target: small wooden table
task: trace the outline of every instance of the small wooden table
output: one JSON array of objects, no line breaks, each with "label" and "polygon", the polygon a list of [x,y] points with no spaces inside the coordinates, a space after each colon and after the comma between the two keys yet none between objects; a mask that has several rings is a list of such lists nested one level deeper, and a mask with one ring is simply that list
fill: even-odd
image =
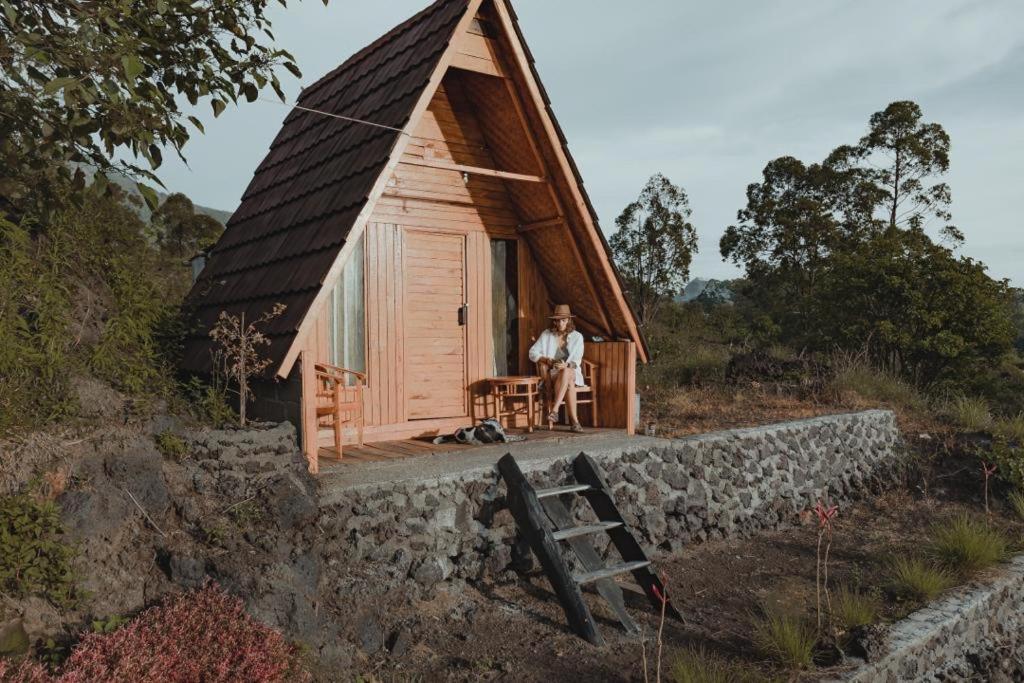
[{"label": "small wooden table", "polygon": [[[502,376],[488,379],[495,407],[495,417],[500,423],[503,417],[513,417],[525,411],[527,418],[527,433],[533,433],[535,424],[535,408],[540,405],[539,396],[539,387],[540,377],[534,376]],[[525,401],[525,406],[516,406],[519,401]]]}]

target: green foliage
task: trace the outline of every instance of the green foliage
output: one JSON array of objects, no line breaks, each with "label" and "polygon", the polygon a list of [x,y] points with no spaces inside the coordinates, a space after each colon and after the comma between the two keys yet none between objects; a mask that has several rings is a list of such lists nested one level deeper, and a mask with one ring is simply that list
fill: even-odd
[{"label": "green foliage", "polygon": [[130,622],[130,618],[118,615],[114,615],[106,618],[96,619],[91,622],[90,627],[92,632],[98,634],[107,634],[115,632],[123,626]]},{"label": "green foliage", "polygon": [[848,631],[856,627],[871,624],[877,619],[879,610],[879,601],[875,595],[859,592],[846,585],[841,585],[831,597],[832,615],[836,622],[843,630]]},{"label": "green foliage", "polygon": [[[71,181],[78,192],[85,187],[81,170],[74,174],[67,162],[85,162],[100,169],[95,180],[107,191],[107,173],[124,173],[157,179],[152,173],[131,162],[115,159],[144,159],[152,170],[160,166],[164,147],[180,155],[190,136],[186,120],[201,131],[200,121],[179,109],[184,99],[193,105],[207,99],[216,115],[241,98],[251,102],[268,83],[284,99],[275,71],[282,66],[299,76],[299,70],[291,54],[264,44],[265,37],[273,40],[267,15],[269,0],[140,0],[136,2],[51,2],[44,0],[4,0],[0,5],[0,154],[5,160],[5,171],[0,181],[0,210],[46,215],[51,206],[62,206],[65,185]],[[155,209],[156,192],[140,184],[140,189]]]},{"label": "green foliage", "polygon": [[960,396],[949,401],[942,409],[943,414],[956,426],[968,432],[987,432],[993,424],[993,418],[988,402],[981,398],[964,396]]},{"label": "green foliage", "polygon": [[931,601],[943,591],[952,586],[954,581],[953,576],[943,569],[916,557],[899,557],[893,563],[890,587],[895,594],[902,597],[922,602]]},{"label": "green foliage", "polygon": [[975,454],[983,461],[996,464],[996,476],[1019,490],[1024,490],[1024,445],[1011,441],[1004,436],[996,436],[987,448],[977,448]]},{"label": "green foliage", "polygon": [[68,413],[73,408],[68,398],[67,375],[71,353],[68,328],[71,316],[71,303],[65,275],[71,263],[70,244],[61,240],[32,239],[27,226],[17,225],[0,218],[0,434],[21,425],[49,420]]},{"label": "green foliage", "polygon": [[617,232],[609,239],[613,255],[639,319],[641,326],[646,326],[655,316],[659,307],[679,292],[689,278],[689,269],[693,255],[697,250],[697,235],[695,227],[688,221],[691,214],[688,197],[683,189],[674,185],[663,174],[656,174],[649,179],[636,201],[627,206],[616,220]]},{"label": "green foliage", "polygon": [[246,529],[258,526],[265,519],[265,508],[256,500],[248,500],[228,508],[228,513],[232,520],[240,527]]},{"label": "green foliage", "polygon": [[1024,445],[1024,412],[1012,417],[997,419],[992,426],[992,431],[995,435],[1013,443],[1020,445]]},{"label": "green foliage", "polygon": [[765,610],[764,615],[754,623],[754,642],[762,653],[780,664],[795,669],[805,668],[812,664],[817,637],[813,625],[802,617],[773,610]]},{"label": "green foliage", "polygon": [[168,395],[172,390],[172,356],[181,330],[177,328],[179,302],[189,284],[187,270],[179,263],[169,263],[145,240],[145,225],[131,209],[111,198],[88,193],[82,207],[53,214],[46,232],[33,238],[25,227],[0,220],[0,359],[0,431],[39,425],[73,412],[68,383],[73,374],[90,372],[134,396]]},{"label": "green foliage", "polygon": [[63,531],[58,509],[53,501],[37,501],[26,494],[0,499],[0,590],[15,597],[38,595],[47,599],[58,606],[73,606],[80,597],[71,568],[74,551],[62,541]]},{"label": "green foliage", "polygon": [[193,202],[182,193],[175,193],[170,195],[152,215],[152,226],[156,242],[164,252],[180,259],[187,259],[212,246],[223,231],[223,226],[215,219],[204,214],[196,214]]},{"label": "green foliage", "polygon": [[1020,520],[1024,521],[1024,492],[1017,490],[1019,491],[1014,491],[1009,494],[1008,499],[1014,512]]},{"label": "green foliage", "polygon": [[[838,147],[823,163],[807,165],[791,157],[776,159],[765,167],[762,181],[749,186],[746,207],[738,213],[738,223],[728,228],[720,243],[722,256],[745,267],[748,280],[744,293],[779,326],[783,342],[813,351],[866,351],[872,364],[923,386],[945,377],[968,377],[1008,352],[1016,335],[1012,318],[1013,297],[1007,283],[990,279],[983,265],[934,242],[921,228],[929,216],[948,221],[949,187],[931,180],[948,170],[949,138],[938,124],[921,123],[921,110],[912,102],[896,102],[872,117],[869,132],[856,146]],[[947,224],[944,234],[958,242],[962,237],[957,229]]]},{"label": "green foliage", "polygon": [[763,675],[737,662],[731,661],[717,654],[708,652],[704,647],[698,648],[690,647],[677,654],[672,661],[671,676],[672,683],[759,683],[765,680]]},{"label": "green foliage", "polygon": [[951,570],[962,575],[968,575],[998,563],[1006,557],[1008,547],[1007,542],[1003,535],[983,522],[965,515],[959,515],[948,521],[933,528],[927,547],[929,554]]},{"label": "green foliage", "polygon": [[157,449],[166,457],[178,461],[183,460],[188,454],[188,446],[182,438],[169,431],[165,431],[156,435],[154,439]]},{"label": "green foliage", "polygon": [[229,403],[228,396],[221,377],[215,375],[209,384],[198,377],[193,376],[180,387],[190,413],[195,417],[217,428],[237,423],[239,417]]}]

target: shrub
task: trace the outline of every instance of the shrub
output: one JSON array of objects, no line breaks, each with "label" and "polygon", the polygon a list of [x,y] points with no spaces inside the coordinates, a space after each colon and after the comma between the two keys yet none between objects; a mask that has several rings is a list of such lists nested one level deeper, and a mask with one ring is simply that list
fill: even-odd
[{"label": "shrub", "polygon": [[157,448],[164,456],[180,462],[188,453],[188,446],[182,438],[169,431],[165,431],[158,434],[154,437],[155,444]]},{"label": "shrub", "polygon": [[945,523],[934,527],[927,547],[930,554],[945,566],[958,573],[967,574],[986,568],[1004,559],[1007,553],[1007,543],[1005,538],[997,531],[988,527],[985,523],[965,515],[960,515]]},{"label": "shrub", "polygon": [[1016,515],[1022,520],[1024,520],[1024,492],[1020,491],[1014,491],[1009,494],[1008,499]]},{"label": "shrub", "polygon": [[62,541],[63,529],[56,504],[49,500],[39,502],[26,494],[0,499],[0,590],[15,597],[39,595],[59,606],[72,606],[79,598],[71,566],[74,550]]},{"label": "shrub", "polygon": [[852,394],[864,400],[885,403],[910,411],[920,411],[926,407],[926,401],[914,386],[891,374],[875,369],[865,362],[838,358],[833,361],[838,368],[831,384],[834,392],[841,399],[847,398]]},{"label": "shrub", "polygon": [[994,434],[1018,445],[1024,445],[1024,413],[1020,413],[1014,417],[1000,419],[995,421],[992,430]]},{"label": "shrub", "polygon": [[238,415],[231,406],[228,399],[227,392],[220,377],[214,374],[211,383],[207,383],[198,377],[193,376],[181,386],[181,392],[187,404],[187,409],[195,418],[205,422],[216,428],[220,428],[238,422]]},{"label": "shrub", "polygon": [[765,679],[759,673],[739,663],[731,661],[717,654],[707,652],[702,645],[701,649],[690,647],[676,655],[672,664],[671,679],[674,683],[758,683]]},{"label": "shrub", "polygon": [[65,664],[58,680],[62,683],[81,683],[104,680],[143,681],[244,681],[263,682],[311,679],[298,664],[296,648],[288,644],[281,635],[245,614],[241,601],[226,594],[217,586],[211,584],[201,590],[172,597],[161,605],[147,610],[129,624],[107,634],[96,633],[85,636]]},{"label": "shrub", "polygon": [[953,577],[945,570],[918,558],[901,557],[894,561],[892,571],[891,588],[897,595],[919,601],[925,602],[930,601],[936,597],[943,591],[953,585]]},{"label": "shrub", "polygon": [[816,634],[812,625],[801,617],[766,609],[764,616],[755,622],[754,641],[762,653],[781,664],[794,669],[807,667],[812,663],[816,638]]},{"label": "shrub", "polygon": [[993,423],[993,417],[988,404],[984,399],[961,396],[952,400],[946,405],[945,412],[949,420],[955,425],[969,432],[984,432],[989,430]]},{"label": "shrub", "polygon": [[859,592],[845,585],[841,585],[832,598],[832,616],[843,630],[848,631],[856,627],[872,624],[876,619],[880,608],[876,596]]}]

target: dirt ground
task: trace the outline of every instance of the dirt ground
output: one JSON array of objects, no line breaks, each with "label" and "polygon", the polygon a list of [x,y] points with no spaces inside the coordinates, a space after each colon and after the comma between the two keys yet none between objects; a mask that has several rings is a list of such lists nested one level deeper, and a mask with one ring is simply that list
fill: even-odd
[{"label": "dirt ground", "polygon": [[[528,579],[483,590],[466,587],[456,599],[446,595],[416,606],[417,626],[406,652],[365,662],[363,675],[382,681],[445,680],[470,681],[643,681],[641,644],[627,636],[595,594],[587,597],[607,643],[597,649],[574,636],[566,627],[564,616],[544,576],[535,574]],[[817,522],[806,514],[789,528],[747,539],[710,542],[657,562],[658,570],[665,573],[673,602],[685,617],[683,623],[669,621],[665,626],[663,668],[670,670],[674,652],[693,644],[744,662],[762,672],[766,680],[806,680],[820,676],[825,669],[795,674],[774,666],[755,650],[752,640],[752,620],[764,604],[814,617]],[[880,592],[884,621],[896,620],[915,608],[885,594],[891,557],[915,553],[935,523],[961,512],[983,514],[981,478],[954,461],[930,472],[927,481],[918,475],[889,491],[842,507],[835,522],[830,564],[830,586],[847,585]],[[1004,529],[1016,550],[1024,537],[1024,526],[1001,501],[994,508],[993,523]],[[658,615],[644,601],[634,600],[630,611],[649,633],[647,646],[653,674],[652,637],[658,626]]]}]

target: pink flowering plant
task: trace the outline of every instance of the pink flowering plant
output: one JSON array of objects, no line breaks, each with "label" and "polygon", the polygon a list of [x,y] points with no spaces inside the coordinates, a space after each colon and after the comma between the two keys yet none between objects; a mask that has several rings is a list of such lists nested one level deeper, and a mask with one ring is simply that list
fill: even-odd
[{"label": "pink flowering plant", "polygon": [[174,683],[226,683],[231,682],[274,683],[282,681],[311,681],[311,676],[298,664],[298,651],[277,632],[249,617],[244,611],[242,602],[211,583],[201,590],[172,597],[160,605],[149,609],[124,627],[108,634],[94,633],[84,637],[58,672],[50,676],[42,667],[30,662],[16,664],[0,661],[0,683],[89,683],[97,681],[120,681]]}]

